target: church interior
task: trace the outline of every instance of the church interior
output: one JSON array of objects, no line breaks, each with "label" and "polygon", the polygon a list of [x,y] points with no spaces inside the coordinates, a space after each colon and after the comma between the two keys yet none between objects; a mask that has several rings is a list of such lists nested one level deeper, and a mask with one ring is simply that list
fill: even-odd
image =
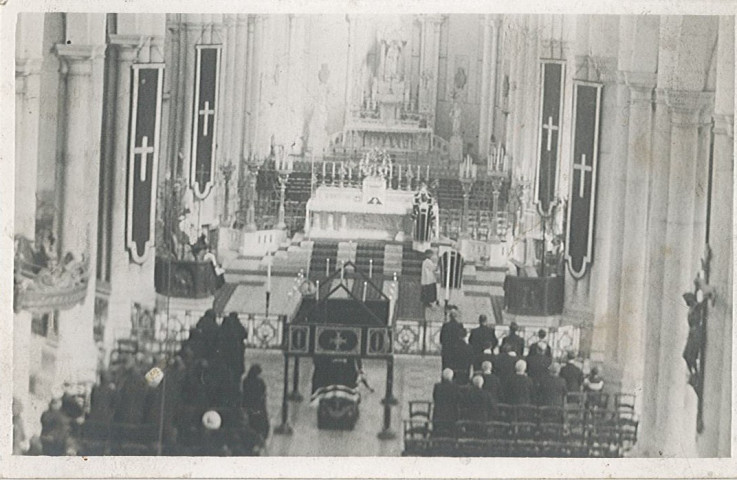
[{"label": "church interior", "polygon": [[[725,457],[731,453],[734,79],[734,16],[423,14],[402,15],[67,13],[19,13],[15,33],[15,178],[12,373],[14,453],[44,455],[280,455]],[[586,377],[551,403],[516,402],[507,391],[478,397],[492,406],[473,405],[442,418],[443,388],[471,395],[500,370],[512,338],[522,338],[513,376],[534,377],[535,352],[548,358],[542,377],[557,377],[562,364]],[[487,354],[494,373],[470,375],[468,363],[455,369],[446,333],[461,321],[460,350],[471,347],[481,314],[494,338],[473,352],[476,371]],[[348,431],[328,428],[331,419]]]}]

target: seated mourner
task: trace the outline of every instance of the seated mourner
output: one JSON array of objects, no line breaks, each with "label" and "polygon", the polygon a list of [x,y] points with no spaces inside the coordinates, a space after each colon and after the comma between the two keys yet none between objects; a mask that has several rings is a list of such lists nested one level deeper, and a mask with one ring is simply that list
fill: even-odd
[{"label": "seated mourner", "polygon": [[531,399],[533,386],[532,382],[526,373],[527,363],[523,360],[518,360],[515,366],[515,374],[508,382],[507,403],[514,405],[520,405],[531,404]]},{"label": "seated mourner", "polygon": [[433,391],[433,400],[434,404],[433,411],[433,416],[434,432],[438,434],[451,433],[453,424],[459,419],[459,406],[461,398],[460,388],[453,381],[453,370],[446,368],[442,373],[442,378],[441,382],[435,384]]},{"label": "seated mourner", "polygon": [[537,403],[542,406],[562,406],[567,389],[565,380],[559,376],[561,368],[559,363],[555,362],[550,365],[548,373],[538,378],[537,393]]}]

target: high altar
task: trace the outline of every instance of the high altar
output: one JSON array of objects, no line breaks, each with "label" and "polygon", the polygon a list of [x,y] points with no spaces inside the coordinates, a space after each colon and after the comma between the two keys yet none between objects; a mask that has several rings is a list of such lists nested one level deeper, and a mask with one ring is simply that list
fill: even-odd
[{"label": "high altar", "polygon": [[424,87],[413,87],[406,72],[408,59],[405,50],[406,41],[396,34],[390,33],[378,40],[378,49],[377,64],[373,65],[366,64],[362,66],[362,78],[361,96],[355,109],[351,111],[344,128],[342,139],[342,146],[350,150],[362,150],[377,148],[398,152],[427,152],[433,149],[433,130],[429,113],[422,111],[419,100]]},{"label": "high altar", "polygon": [[394,240],[400,237],[411,238],[413,225],[412,215],[414,191],[388,189],[386,177],[377,174],[364,177],[360,188],[345,186],[334,186],[324,185],[317,187],[315,194],[306,204],[305,234],[310,238],[369,239],[378,240]]}]

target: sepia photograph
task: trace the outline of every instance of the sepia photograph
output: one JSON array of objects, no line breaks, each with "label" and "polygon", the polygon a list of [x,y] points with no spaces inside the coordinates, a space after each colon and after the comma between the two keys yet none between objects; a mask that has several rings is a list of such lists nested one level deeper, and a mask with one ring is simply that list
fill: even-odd
[{"label": "sepia photograph", "polygon": [[17,457],[505,457],[665,459],[732,457],[733,241],[735,14],[584,13],[506,12],[492,5],[471,12],[348,10],[250,12],[177,9],[175,1],[152,13],[103,2],[94,7],[12,12],[2,23],[13,28],[15,105],[4,108],[12,159],[5,185],[13,202],[2,207],[7,261],[7,364],[2,391],[12,402],[12,456]]}]

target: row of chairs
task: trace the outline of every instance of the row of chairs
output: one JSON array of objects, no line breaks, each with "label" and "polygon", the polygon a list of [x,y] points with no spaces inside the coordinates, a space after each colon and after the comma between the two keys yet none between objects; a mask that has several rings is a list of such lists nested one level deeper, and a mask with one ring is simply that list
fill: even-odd
[{"label": "row of chairs", "polygon": [[404,455],[427,456],[535,456],[620,457],[636,443],[637,434],[635,422],[634,427],[627,423],[613,425],[598,425],[573,422],[564,423],[502,422],[497,421],[479,422],[460,421],[452,423],[434,422],[423,420],[405,420],[404,425]]}]

